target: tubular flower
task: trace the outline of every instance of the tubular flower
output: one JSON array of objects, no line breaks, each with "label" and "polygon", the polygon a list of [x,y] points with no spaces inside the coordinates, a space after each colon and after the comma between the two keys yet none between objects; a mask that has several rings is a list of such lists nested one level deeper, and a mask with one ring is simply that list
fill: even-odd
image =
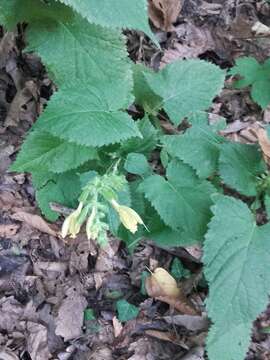
[{"label": "tubular flower", "polygon": [[80,201],[78,208],[69,215],[65,220],[62,226],[62,229],[61,234],[64,239],[67,235],[71,235],[72,238],[75,238],[78,233],[79,233],[81,225],[77,222],[79,216],[81,212],[83,207],[83,203],[81,202]]},{"label": "tubular flower", "polygon": [[137,230],[138,228],[138,224],[142,224],[144,225],[143,221],[139,215],[131,208],[123,205],[118,204],[116,200],[112,199],[111,202],[112,205],[117,212],[122,223],[130,232],[134,234]]}]

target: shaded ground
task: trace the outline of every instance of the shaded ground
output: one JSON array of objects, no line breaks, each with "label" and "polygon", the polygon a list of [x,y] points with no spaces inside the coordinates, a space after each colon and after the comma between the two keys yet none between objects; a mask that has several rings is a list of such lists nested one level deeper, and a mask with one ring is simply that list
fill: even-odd
[{"label": "shaded ground", "polygon": [[[8,168],[20,146],[26,133],[42,110],[50,96],[55,89],[38,59],[31,54],[21,54],[24,43],[24,28],[18,28],[18,35],[1,33],[0,54],[0,308],[0,360],[38,360],[57,359],[92,360],[128,359],[133,360],[176,359],[195,360],[204,359],[204,343],[208,326],[203,303],[208,290],[202,278],[199,248],[177,248],[169,251],[159,248],[149,240],[142,242],[131,257],[121,242],[114,239],[105,249],[98,249],[94,243],[89,243],[83,234],[76,239],[64,243],[57,235],[61,222],[49,226],[39,216],[39,211],[35,202],[35,196],[30,177],[26,174],[9,173]],[[214,1],[186,0],[179,15],[174,13],[174,23],[166,22],[160,11],[151,16],[163,51],[156,50],[140,33],[127,31],[128,47],[131,59],[157,69],[178,58],[199,58],[209,60],[225,68],[231,67],[238,56],[255,56],[260,62],[270,56],[270,37],[255,34],[251,27],[259,21],[270,27],[270,6],[264,1]],[[175,257],[180,259],[192,275],[187,279],[181,278],[180,283],[193,306],[202,312],[201,316],[182,315],[169,309],[167,305],[149,298],[141,289],[141,276],[143,271],[161,266],[169,270]],[[213,122],[216,114],[226,117],[229,126],[223,134],[245,142],[253,142],[247,128],[259,122],[270,122],[269,110],[263,112],[251,99],[248,90],[231,90],[229,77],[226,88],[215,101],[212,110]],[[255,323],[252,343],[247,359],[270,359],[270,337],[266,332],[270,325],[270,308]],[[115,301],[122,297],[139,307],[140,313],[136,320],[130,320],[122,324],[117,320]],[[162,118],[164,128],[170,131],[169,124]],[[95,317],[91,316],[90,308],[94,310]],[[89,309],[83,319],[84,308]]]}]

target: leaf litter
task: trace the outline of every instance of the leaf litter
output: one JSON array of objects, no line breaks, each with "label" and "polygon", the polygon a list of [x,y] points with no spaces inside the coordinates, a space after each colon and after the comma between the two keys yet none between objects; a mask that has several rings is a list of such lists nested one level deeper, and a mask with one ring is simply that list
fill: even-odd
[{"label": "leaf litter", "polygon": [[[204,359],[204,340],[209,325],[205,313],[204,302],[206,295],[206,285],[201,273],[201,258],[202,252],[200,247],[172,248],[168,249],[158,246],[152,241],[143,240],[131,256],[120,241],[112,238],[107,248],[99,249],[82,234],[76,239],[63,242],[58,235],[61,223],[49,224],[41,217],[35,202],[35,196],[29,175],[8,173],[8,168],[21,144],[24,134],[29,130],[55,89],[39,59],[32,54],[22,53],[24,38],[23,28],[18,28],[16,33],[1,33],[0,52],[0,258],[0,359],[8,360],[87,359],[107,360],[116,359],[147,360],[176,358],[190,360]],[[270,5],[264,1],[214,1],[176,0],[164,1],[150,0],[149,5],[149,16],[161,46],[160,51],[138,32],[126,31],[130,56],[136,62],[140,62],[157,69],[178,59],[196,58],[205,59],[226,68],[231,67],[236,59],[248,53],[262,63],[270,54],[269,25]],[[269,121],[269,108],[262,112],[252,99],[248,89],[232,89],[229,77],[225,89],[212,105],[212,115],[224,116],[227,120],[227,128],[221,131],[222,135],[243,143],[258,142],[269,165],[269,140],[265,129]],[[269,334],[261,331],[269,326],[270,313],[268,308],[254,324],[252,344],[246,360],[269,359]],[[188,279],[173,279],[169,273],[172,263],[177,257],[192,274]],[[134,316],[121,323],[116,304],[120,301],[128,310],[127,303],[134,307]],[[161,268],[167,284],[171,284],[170,290],[161,286],[159,277],[153,277],[157,268]],[[91,308],[97,327],[88,326],[84,312]],[[145,280],[147,293],[142,293],[142,272],[149,273]]]}]

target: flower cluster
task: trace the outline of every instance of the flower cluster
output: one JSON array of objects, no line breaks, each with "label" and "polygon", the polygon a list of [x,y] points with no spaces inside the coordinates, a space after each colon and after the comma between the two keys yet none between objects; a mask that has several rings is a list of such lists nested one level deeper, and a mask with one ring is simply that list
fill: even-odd
[{"label": "flower cluster", "polygon": [[106,244],[107,240],[107,233],[109,227],[106,221],[106,215],[108,215],[110,204],[118,214],[120,221],[124,227],[134,234],[138,229],[138,224],[144,225],[143,221],[139,215],[131,208],[127,206],[119,204],[117,200],[117,192],[121,191],[125,183],[122,176],[111,174],[112,175],[97,176],[89,182],[85,188],[84,188],[79,200],[80,201],[78,207],[65,220],[62,227],[62,237],[70,236],[74,238],[77,236],[84,222],[86,222],[86,232],[88,239],[97,240],[101,245]]}]

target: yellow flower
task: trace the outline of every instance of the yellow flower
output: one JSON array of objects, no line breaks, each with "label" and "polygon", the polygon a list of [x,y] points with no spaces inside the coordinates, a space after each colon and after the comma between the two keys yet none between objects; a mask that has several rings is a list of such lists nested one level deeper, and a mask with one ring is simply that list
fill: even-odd
[{"label": "yellow flower", "polygon": [[79,233],[81,225],[77,222],[79,216],[81,212],[83,207],[83,203],[81,202],[80,201],[78,208],[69,215],[65,220],[62,226],[62,230],[61,233],[63,238],[64,238],[68,235],[71,235],[72,238],[75,238],[78,233]]},{"label": "yellow flower", "polygon": [[142,224],[144,225],[143,221],[139,215],[131,208],[123,205],[118,204],[116,200],[112,199],[111,202],[112,205],[117,212],[123,225],[132,233],[134,234],[137,230],[138,228],[138,224]]}]

